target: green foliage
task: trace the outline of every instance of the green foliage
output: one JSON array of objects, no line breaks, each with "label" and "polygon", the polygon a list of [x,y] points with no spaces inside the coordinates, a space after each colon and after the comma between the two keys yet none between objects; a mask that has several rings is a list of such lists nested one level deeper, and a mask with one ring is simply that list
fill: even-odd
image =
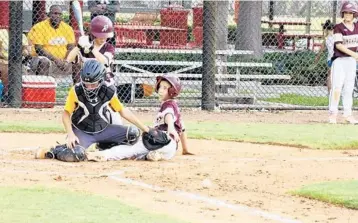
[{"label": "green foliage", "polygon": [[[65,23],[69,23],[70,19],[69,20],[69,15],[68,13],[64,13],[62,16],[62,18]],[[83,22],[90,22],[90,16],[88,15],[83,15]]]}]

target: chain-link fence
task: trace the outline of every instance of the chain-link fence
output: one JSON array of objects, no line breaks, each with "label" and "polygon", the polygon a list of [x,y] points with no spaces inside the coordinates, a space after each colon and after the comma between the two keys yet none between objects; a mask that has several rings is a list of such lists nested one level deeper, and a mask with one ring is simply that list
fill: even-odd
[{"label": "chain-link fence", "polygon": [[[167,73],[172,73],[179,77],[183,86],[181,93],[178,99],[182,107],[201,107],[205,109],[212,109],[216,106],[228,109],[246,108],[307,109],[327,108],[328,102],[327,75],[330,69],[327,64],[328,52],[325,40],[331,37],[331,27],[324,30],[322,25],[329,19],[332,24],[342,22],[339,13],[342,1],[208,1],[121,1],[104,0],[100,1],[79,1],[82,6],[85,35],[91,35],[90,26],[91,18],[97,15],[106,14],[114,23],[115,38],[107,40],[115,49],[105,48],[102,42],[93,39],[94,48],[102,55],[113,54],[113,63],[110,67],[120,100],[129,106],[155,106],[159,104],[154,88],[155,76]],[[96,52],[88,56],[75,50],[80,36],[79,26],[72,9],[72,1],[25,1],[0,1],[1,12],[0,17],[0,39],[1,105],[12,107],[50,107],[64,104],[69,88],[79,81],[78,76],[84,57],[100,58]]]}]

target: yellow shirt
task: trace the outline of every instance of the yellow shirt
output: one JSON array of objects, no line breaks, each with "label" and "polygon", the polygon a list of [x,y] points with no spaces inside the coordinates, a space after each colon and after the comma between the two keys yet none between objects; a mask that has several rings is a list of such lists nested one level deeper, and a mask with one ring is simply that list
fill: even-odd
[{"label": "yellow shirt", "polygon": [[74,32],[71,26],[62,21],[57,29],[53,28],[50,23],[49,19],[43,21],[38,23],[32,27],[28,34],[28,37],[33,47],[32,52],[33,56],[37,56],[36,52],[34,48],[35,45],[42,45],[45,50],[54,56],[59,59],[65,59],[67,51],[67,44],[75,44],[75,37]]},{"label": "yellow shirt", "polygon": [[[69,91],[68,95],[64,109],[66,111],[70,113],[68,114],[71,114],[77,109],[78,105],[78,99],[73,86]],[[123,105],[118,98],[119,97],[115,94],[110,101],[109,104],[115,112],[119,112],[123,110],[124,106]]]},{"label": "yellow shirt", "polygon": [[[5,58],[7,60],[8,60],[9,48],[9,31],[6,29],[0,29],[0,47],[2,54]],[[23,34],[22,37],[22,45],[24,46],[28,46],[28,40],[25,34]]]}]

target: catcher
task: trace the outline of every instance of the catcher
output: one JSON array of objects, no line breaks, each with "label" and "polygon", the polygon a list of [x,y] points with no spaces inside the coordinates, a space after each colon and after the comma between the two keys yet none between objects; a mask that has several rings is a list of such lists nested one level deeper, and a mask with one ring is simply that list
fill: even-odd
[{"label": "catcher", "polygon": [[117,96],[116,91],[114,86],[104,84],[104,79],[106,72],[104,65],[96,60],[89,60],[85,62],[80,74],[81,82],[72,87],[68,94],[62,117],[63,124],[67,133],[67,145],[59,145],[54,148],[48,149],[39,149],[36,153],[35,158],[55,158],[66,162],[82,161],[86,160],[85,151],[92,143],[115,143],[116,145],[123,144],[135,144],[140,136],[140,132],[136,127],[111,124],[111,114],[109,110],[110,106],[115,111],[120,113],[122,117],[139,128],[144,132],[149,132],[149,128],[140,122],[133,113],[122,105]]},{"label": "catcher", "polygon": [[150,129],[148,133],[143,133],[142,139],[133,145],[130,146],[126,145],[121,145],[115,146],[110,149],[101,151],[89,152],[86,153],[88,160],[95,161],[103,161],[129,159],[146,160],[155,161],[172,159],[175,155],[180,140],[182,144],[183,155],[194,155],[188,151],[187,140],[186,134],[178,105],[173,99],[180,94],[181,86],[179,79],[177,77],[170,75],[165,75],[163,76],[158,76],[155,88],[157,93],[159,94],[159,100],[162,103],[156,118],[154,128]]}]

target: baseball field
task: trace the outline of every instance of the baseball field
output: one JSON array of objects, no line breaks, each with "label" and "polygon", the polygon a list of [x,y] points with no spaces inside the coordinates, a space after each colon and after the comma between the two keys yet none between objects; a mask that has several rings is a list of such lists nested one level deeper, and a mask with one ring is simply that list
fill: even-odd
[{"label": "baseball field", "polygon": [[[61,121],[61,108],[33,110],[2,109],[0,113],[0,198],[1,222],[50,222],[54,223],[65,222],[83,223],[96,222],[274,222],[358,222],[358,127],[351,125],[326,125],[327,111],[273,111],[205,112],[197,110],[184,110],[183,115],[188,131],[190,150],[195,156],[182,156],[180,148],[174,160],[161,162],[125,161],[98,163],[92,162],[68,163],[52,160],[34,160],[34,151],[39,147],[50,147],[58,142],[63,143],[65,136]],[[150,125],[156,111],[136,110],[138,117]]]}]

